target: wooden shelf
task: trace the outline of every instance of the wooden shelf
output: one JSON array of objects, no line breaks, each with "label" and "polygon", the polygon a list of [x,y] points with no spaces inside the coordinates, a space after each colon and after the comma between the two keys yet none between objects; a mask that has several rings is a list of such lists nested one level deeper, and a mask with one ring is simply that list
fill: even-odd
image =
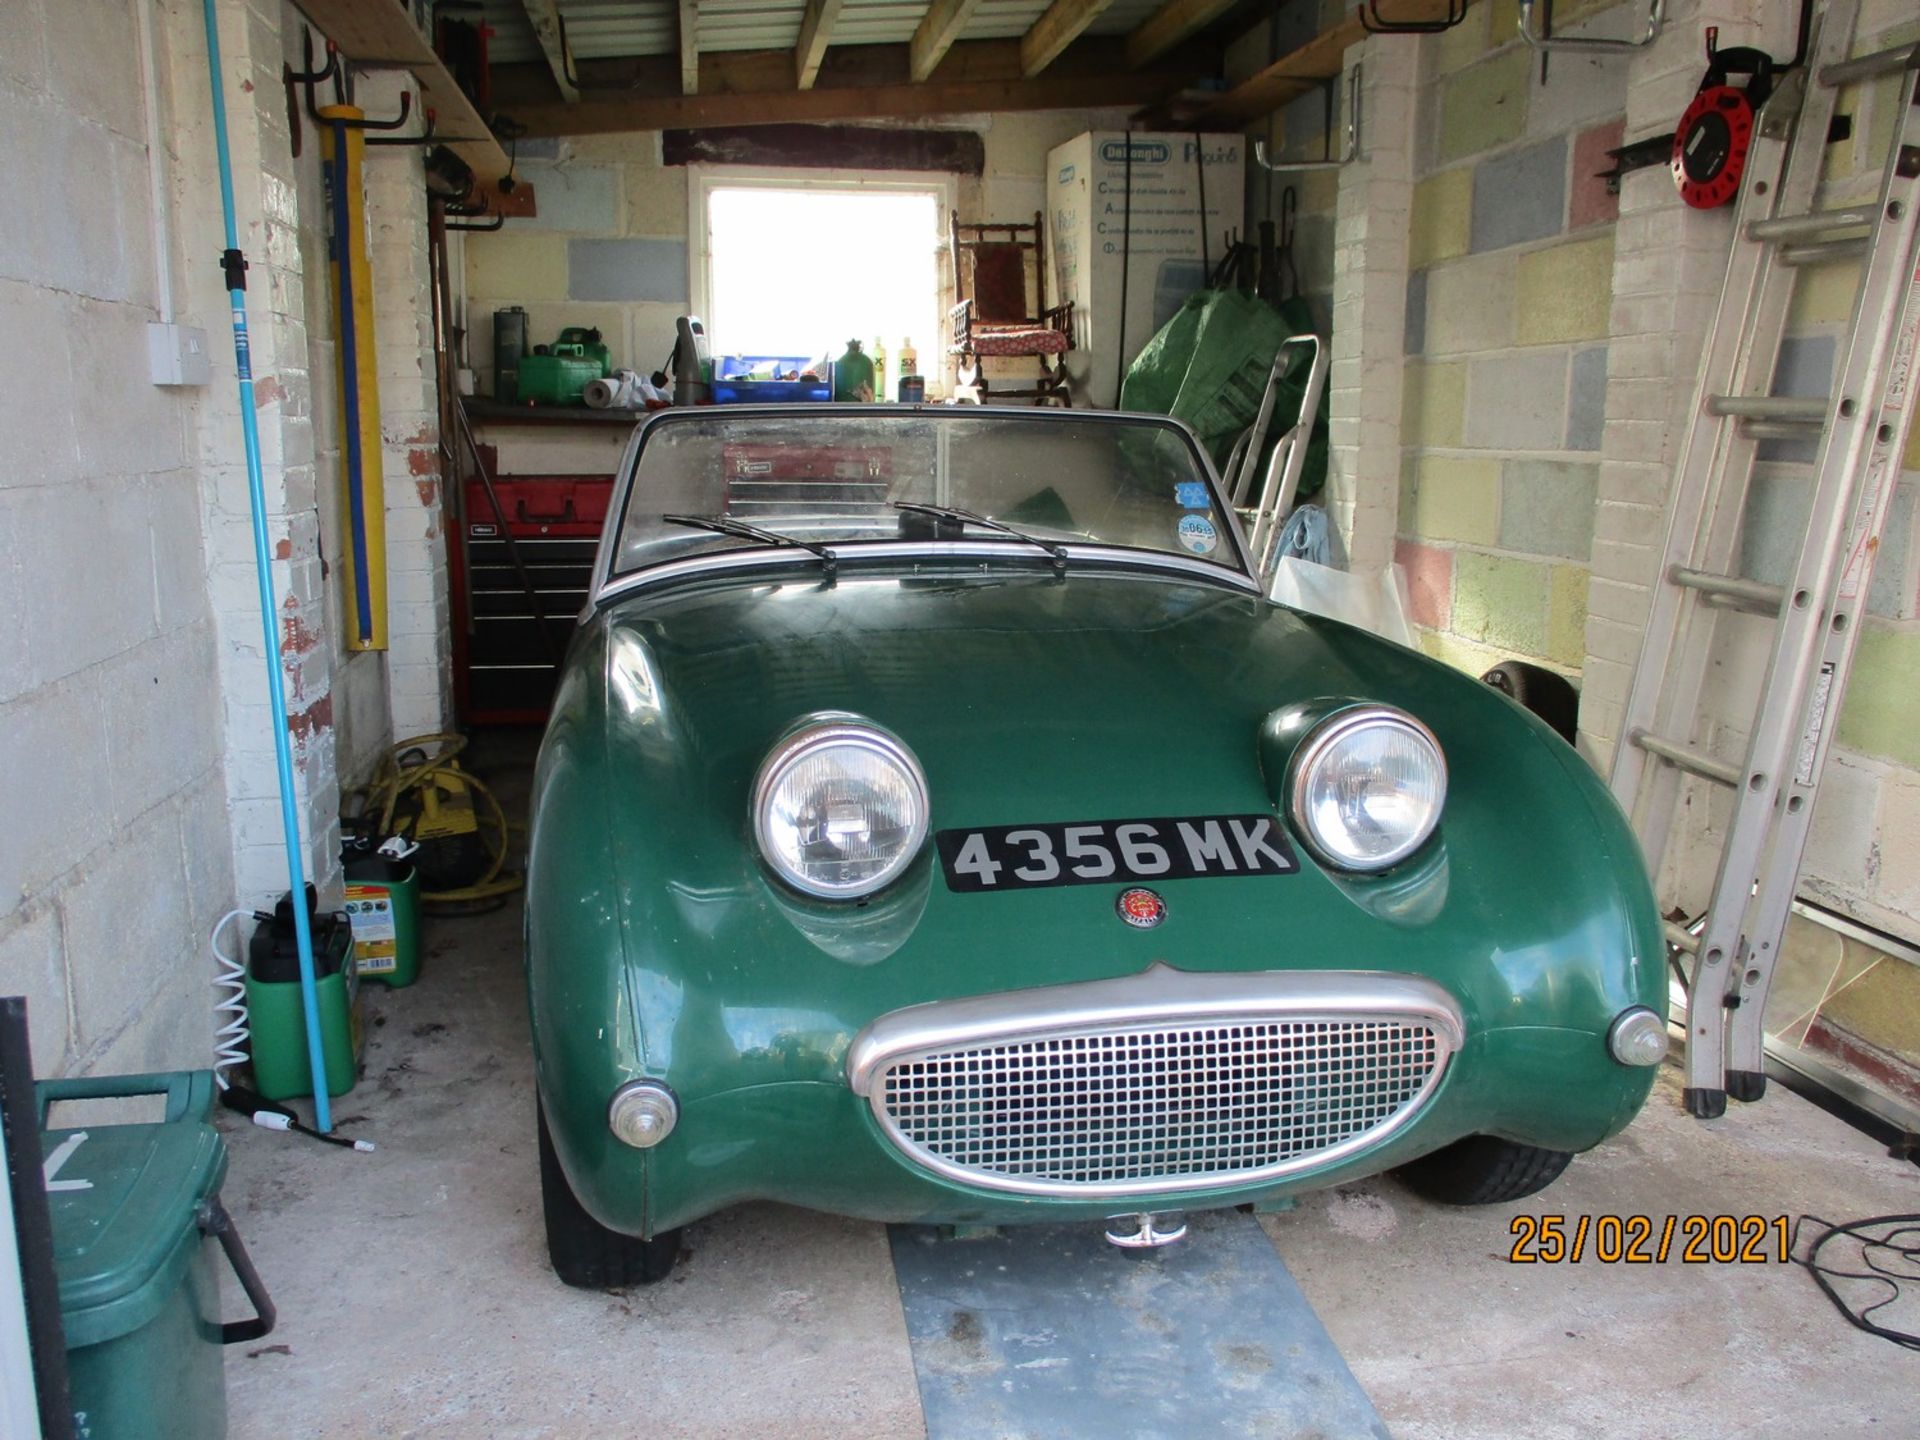
[{"label": "wooden shelf", "polygon": [[[435,139],[471,167],[490,199],[499,199],[498,182],[512,168],[507,153],[398,0],[294,0],[319,31],[334,42],[345,59],[363,66],[401,68],[411,71],[419,87],[418,109],[435,111]],[[530,202],[531,187],[517,181],[514,196],[524,189]],[[515,206],[513,213],[532,213],[531,206]]]},{"label": "wooden shelf", "polygon": [[[1369,35],[1356,13],[1201,107],[1197,113],[1180,121],[1177,127],[1219,131],[1241,129],[1295,99],[1341,76],[1345,51]],[[1447,14],[1447,0],[1391,0],[1387,18],[1408,22],[1436,20]]]}]

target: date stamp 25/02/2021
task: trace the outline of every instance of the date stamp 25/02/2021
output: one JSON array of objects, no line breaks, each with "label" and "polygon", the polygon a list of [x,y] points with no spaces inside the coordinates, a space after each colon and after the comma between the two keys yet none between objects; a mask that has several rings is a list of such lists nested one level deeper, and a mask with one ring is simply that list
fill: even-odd
[{"label": "date stamp 25/02/2021", "polygon": [[1509,1225],[1514,1242],[1507,1258],[1512,1263],[1579,1263],[1587,1258],[1606,1264],[1663,1264],[1674,1258],[1685,1264],[1754,1264],[1787,1263],[1790,1258],[1790,1226],[1788,1216],[1734,1215],[1599,1215],[1517,1215]]}]

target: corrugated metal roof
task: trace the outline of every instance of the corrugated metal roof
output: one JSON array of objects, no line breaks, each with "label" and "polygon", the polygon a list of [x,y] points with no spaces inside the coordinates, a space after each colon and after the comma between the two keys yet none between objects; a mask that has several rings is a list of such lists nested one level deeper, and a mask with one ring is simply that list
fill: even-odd
[{"label": "corrugated metal roof", "polygon": [[[570,45],[577,59],[678,53],[677,4],[670,0],[559,0]],[[783,49],[797,45],[806,0],[702,0],[698,7],[696,37],[701,52]],[[910,39],[929,6],[922,0],[846,0],[832,34],[835,45],[903,43]],[[540,60],[541,52],[521,0],[484,0],[484,18],[495,32],[489,50],[494,63]],[[1048,0],[983,0],[960,37],[969,40],[1018,38],[1046,10]],[[1120,34],[1132,30],[1156,10],[1164,0],[1117,0],[1088,28],[1091,34]]]}]

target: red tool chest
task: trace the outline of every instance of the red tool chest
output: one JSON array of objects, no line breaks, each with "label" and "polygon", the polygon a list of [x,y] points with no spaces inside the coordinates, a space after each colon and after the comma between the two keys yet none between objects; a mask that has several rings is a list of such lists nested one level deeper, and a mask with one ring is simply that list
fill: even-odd
[{"label": "red tool chest", "polygon": [[[452,547],[456,702],[463,723],[544,723],[575,620],[587,602],[593,558],[612,492],[612,476],[522,475],[495,478],[492,490],[476,475],[463,482],[460,543]],[[482,445],[482,457],[489,474],[494,473],[495,457]]]}]

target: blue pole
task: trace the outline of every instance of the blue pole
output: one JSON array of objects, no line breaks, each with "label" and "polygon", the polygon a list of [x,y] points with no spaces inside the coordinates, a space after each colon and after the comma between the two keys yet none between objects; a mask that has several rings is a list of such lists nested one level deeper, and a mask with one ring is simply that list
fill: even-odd
[{"label": "blue pole", "polygon": [[343,422],[358,637],[364,645],[373,640],[372,609],[363,486],[363,466],[360,399],[358,392],[358,354],[354,282],[349,251],[351,212],[345,181],[350,130],[341,120],[332,121],[333,155],[327,186],[331,199],[333,257],[338,276]]},{"label": "blue pole", "polygon": [[332,1130],[323,1034],[320,1025],[310,922],[305,897],[306,884],[294,790],[292,762],[269,551],[261,455],[255,407],[245,295],[245,261],[239,249],[215,0],[202,0],[226,242],[223,260],[231,310],[257,577],[282,816],[308,1052],[314,1083],[315,1128],[324,1133]]}]

